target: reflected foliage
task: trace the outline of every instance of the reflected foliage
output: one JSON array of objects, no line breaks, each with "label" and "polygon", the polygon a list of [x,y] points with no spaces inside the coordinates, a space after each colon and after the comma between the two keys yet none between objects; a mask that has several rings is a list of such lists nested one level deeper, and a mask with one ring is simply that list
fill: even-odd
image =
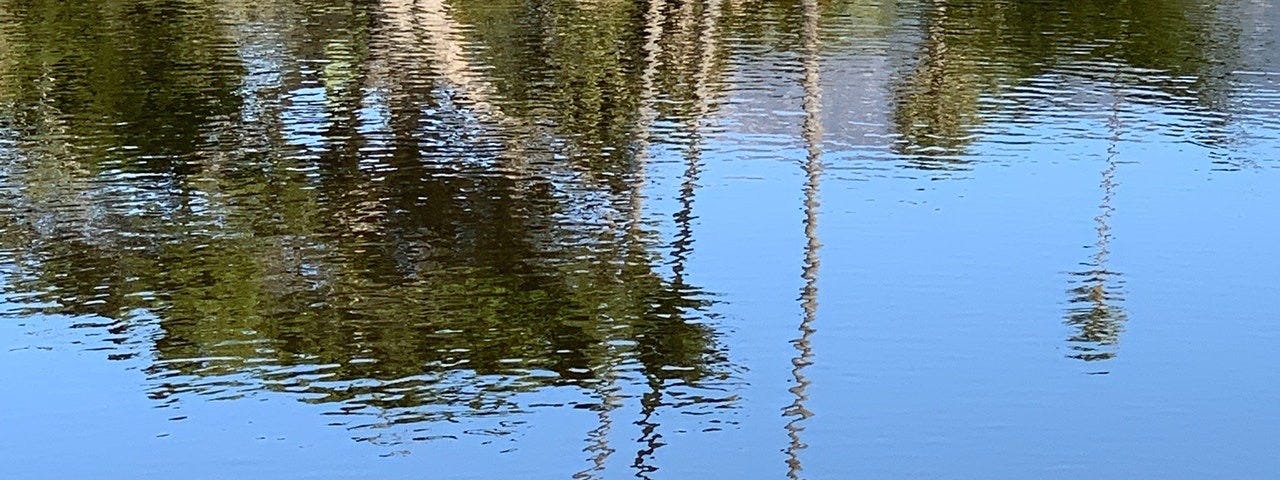
[{"label": "reflected foliage", "polygon": [[[1204,110],[1219,108],[1221,59],[1207,53],[1231,35],[1210,31],[1211,5],[1183,0],[1037,1],[924,0],[919,2],[703,0],[329,0],[245,2],[238,0],[0,0],[0,254],[7,276],[3,293],[32,312],[73,316],[81,327],[103,330],[111,358],[147,360],[153,398],[167,405],[197,394],[226,400],[272,390],[331,407],[331,413],[375,415],[391,425],[522,411],[519,393],[563,387],[589,399],[571,401],[600,415],[597,452],[608,452],[608,429],[623,386],[644,388],[638,472],[661,446],[657,410],[732,407],[732,369],[709,310],[711,295],[685,281],[697,217],[693,197],[704,181],[702,153],[721,130],[712,129],[733,76],[755,68],[803,78],[759,95],[804,113],[806,233],[804,316],[797,342],[791,452],[798,462],[817,310],[817,195],[824,148],[822,99],[853,88],[828,79],[825,58],[910,29],[909,39],[876,52],[890,65],[885,85],[855,85],[893,105],[883,128],[895,160],[923,170],[963,169],[975,158],[967,151],[992,115],[1026,115],[1036,101],[993,104],[989,99],[1051,74],[1083,83],[1111,82],[1115,89],[1193,96]],[[1097,251],[1073,284],[1067,318],[1076,358],[1108,359],[1124,322],[1117,276],[1105,267],[1114,154],[1105,181]],[[646,173],[657,150],[684,162],[675,213],[646,211]],[[669,220],[677,224],[670,243],[652,225]],[[865,28],[855,36],[825,28],[853,23]]]},{"label": "reflected foliage", "polygon": [[[704,318],[705,294],[660,272],[661,247],[647,230],[616,228],[635,191],[625,183],[636,162],[632,145],[642,96],[637,68],[644,25],[634,4],[453,4],[444,10],[401,9],[399,4],[331,1],[258,5],[175,1],[68,2],[6,1],[0,36],[8,50],[0,72],[6,146],[3,247],[21,267],[5,288],[36,310],[92,319],[81,326],[107,326],[119,347],[152,357],[153,399],[171,403],[191,394],[230,399],[265,390],[292,392],[308,402],[333,403],[340,413],[375,413],[392,424],[519,410],[509,397],[533,389],[573,385],[591,393],[618,379],[610,370],[635,370],[657,385],[677,385],[676,398],[726,378],[725,358]],[[151,330],[145,345],[130,345],[130,330]]]},{"label": "reflected foliage", "polygon": [[[1214,23],[1198,23],[1195,19],[1211,18],[1212,7],[1198,2],[1138,0],[1069,2],[1034,1],[1022,2],[993,2],[962,0],[932,0],[921,7],[922,41],[913,53],[895,90],[894,125],[900,137],[894,150],[912,158],[912,166],[928,169],[964,168],[966,148],[977,136],[983,117],[1003,107],[984,104],[984,98],[1005,93],[1047,73],[1063,77],[1056,81],[1111,82],[1119,76],[1132,88],[1161,90],[1180,96],[1198,98],[1205,108],[1218,108],[1213,98],[1228,87],[1215,72],[1225,59],[1212,57],[1209,52],[1230,52],[1231,48],[1213,48],[1223,41]],[[1105,65],[1103,69],[1079,69],[1082,64]],[[1095,77],[1101,71],[1112,71],[1111,76]]]},{"label": "reflected foliage", "polygon": [[1071,303],[1065,322],[1076,332],[1068,340],[1072,350],[1070,357],[1087,361],[1107,360],[1115,356],[1114,347],[1118,342],[1123,323],[1127,320],[1127,315],[1122,308],[1117,305],[1123,299],[1109,282],[1116,273],[1103,270],[1092,270],[1079,273],[1079,285],[1069,290]]}]

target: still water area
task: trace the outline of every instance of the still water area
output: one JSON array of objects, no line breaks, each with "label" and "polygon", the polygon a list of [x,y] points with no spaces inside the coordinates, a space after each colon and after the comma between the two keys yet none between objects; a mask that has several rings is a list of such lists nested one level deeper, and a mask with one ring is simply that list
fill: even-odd
[{"label": "still water area", "polygon": [[984,479],[1277,478],[1280,468],[1280,175],[1280,0],[144,0],[0,0],[0,478],[25,479],[785,478]]}]

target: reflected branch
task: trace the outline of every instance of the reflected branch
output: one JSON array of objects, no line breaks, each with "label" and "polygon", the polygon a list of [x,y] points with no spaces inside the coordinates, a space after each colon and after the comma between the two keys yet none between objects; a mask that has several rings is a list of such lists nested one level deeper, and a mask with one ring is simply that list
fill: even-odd
[{"label": "reflected branch", "polygon": [[597,417],[597,427],[588,433],[588,446],[583,450],[590,455],[588,459],[591,464],[588,468],[574,474],[572,478],[576,480],[596,479],[601,478],[606,466],[608,459],[616,450],[609,445],[609,435],[612,429],[613,421],[610,416],[611,412],[620,406],[621,400],[612,364],[604,367],[607,371],[599,379],[601,403],[596,409]]},{"label": "reflected branch", "polygon": [[635,423],[642,429],[638,441],[641,445],[641,449],[637,453],[632,466],[636,471],[635,477],[642,479],[650,479],[649,474],[658,471],[657,467],[649,464],[657,450],[664,444],[661,440],[662,436],[658,431],[660,426],[655,417],[658,408],[662,406],[662,379],[657,377],[649,377],[648,382],[650,389],[641,399],[641,408],[642,418]]}]

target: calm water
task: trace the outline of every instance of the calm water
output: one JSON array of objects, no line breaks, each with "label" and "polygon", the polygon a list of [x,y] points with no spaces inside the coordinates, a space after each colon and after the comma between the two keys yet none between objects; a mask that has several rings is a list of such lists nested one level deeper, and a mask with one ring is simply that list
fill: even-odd
[{"label": "calm water", "polygon": [[379,478],[1273,478],[1280,473],[1280,213],[1280,4],[1273,0],[900,1],[608,0],[0,0],[0,478],[368,479]]}]

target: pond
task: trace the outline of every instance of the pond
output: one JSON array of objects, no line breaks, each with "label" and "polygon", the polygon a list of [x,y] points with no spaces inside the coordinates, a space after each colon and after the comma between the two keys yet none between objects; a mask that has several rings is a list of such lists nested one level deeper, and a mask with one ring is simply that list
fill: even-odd
[{"label": "pond", "polygon": [[1270,478],[1280,471],[1280,232],[1280,4],[1272,0],[781,0],[0,0],[0,478],[368,479],[381,478]]}]

